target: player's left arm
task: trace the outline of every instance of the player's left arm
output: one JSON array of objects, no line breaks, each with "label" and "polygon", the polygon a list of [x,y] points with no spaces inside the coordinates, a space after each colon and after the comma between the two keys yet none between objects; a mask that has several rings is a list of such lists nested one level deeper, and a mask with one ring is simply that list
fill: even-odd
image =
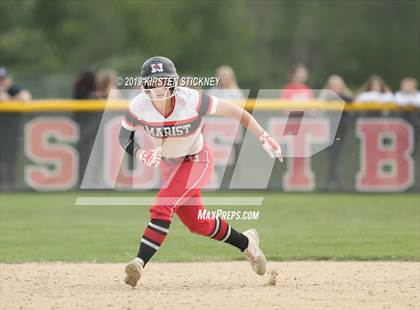
[{"label": "player's left arm", "polygon": [[281,162],[283,161],[281,151],[280,145],[270,136],[250,113],[244,109],[236,105],[225,100],[220,99],[216,99],[212,108],[213,115],[228,117],[238,120],[242,126],[246,128],[256,135],[262,144],[263,147],[272,158],[278,158]]}]

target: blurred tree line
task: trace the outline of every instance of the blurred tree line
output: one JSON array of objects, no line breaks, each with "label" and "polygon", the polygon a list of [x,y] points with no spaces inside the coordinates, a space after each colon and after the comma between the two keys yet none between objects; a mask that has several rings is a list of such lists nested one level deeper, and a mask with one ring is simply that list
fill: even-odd
[{"label": "blurred tree line", "polygon": [[0,63],[6,65],[13,75],[34,75],[38,78],[59,73],[71,76],[88,66],[98,69],[104,67],[115,68],[121,75],[137,73],[145,58],[155,55],[164,55],[174,60],[181,74],[190,75],[211,75],[219,65],[230,64],[236,71],[240,87],[255,90],[262,88],[277,88],[286,82],[288,71],[295,62],[304,62],[310,69],[310,86],[322,87],[327,77],[333,73],[342,75],[352,88],[357,88],[372,73],[382,75],[395,91],[401,78],[408,75],[418,78],[419,32],[418,21],[419,1],[285,1],[127,1],[79,1],[73,0],[37,1],[33,0],[13,1],[0,1]]}]

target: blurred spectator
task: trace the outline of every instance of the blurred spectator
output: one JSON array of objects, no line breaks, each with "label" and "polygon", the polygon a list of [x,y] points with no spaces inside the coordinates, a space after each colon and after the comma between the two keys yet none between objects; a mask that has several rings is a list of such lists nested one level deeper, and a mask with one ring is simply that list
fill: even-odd
[{"label": "blurred spectator", "polygon": [[115,99],[121,97],[118,91],[117,80],[117,72],[111,69],[103,69],[98,72],[95,77],[96,94],[98,98],[105,99]]},{"label": "blurred spectator", "polygon": [[[3,190],[15,189],[16,185],[16,180],[18,172],[18,164],[21,159],[18,153],[19,147],[22,143],[21,136],[21,114],[13,112],[0,113],[0,138],[3,145],[8,147],[2,147],[0,154],[0,188]],[[29,92],[15,84],[4,66],[0,66],[0,101],[4,100],[21,101],[30,101],[32,98]]]},{"label": "blurred spectator", "polygon": [[233,70],[230,66],[224,65],[217,68],[216,73],[217,77],[221,79],[220,80],[218,86],[206,91],[210,94],[220,98],[231,100],[243,100],[244,96],[242,92],[238,87],[235,74]]},{"label": "blurred spectator", "polygon": [[[79,127],[80,136],[77,144],[77,148],[79,152],[79,181],[81,182],[86,168],[100,123],[101,119],[101,113],[94,111],[76,111],[74,114],[74,121],[78,123]],[[95,80],[95,73],[90,69],[86,69],[79,74],[73,85],[73,98],[81,100],[88,99],[99,99],[96,89]]]},{"label": "blurred spectator", "polygon": [[358,92],[358,96],[356,98],[356,102],[374,102],[385,103],[394,101],[394,97],[392,92],[388,85],[384,81],[382,78],[376,75],[373,75],[362,85]]},{"label": "blurred spectator", "polygon": [[[90,70],[86,70],[80,74],[74,85],[74,99],[115,99],[121,97],[117,86],[117,72],[111,69],[102,69],[95,74]],[[74,116],[75,121],[79,124],[80,132],[80,137],[78,142],[79,158],[79,180],[82,181],[94,144],[95,140],[102,118],[102,113],[98,111],[94,111],[90,112],[77,112]]]},{"label": "blurred spectator", "polygon": [[75,82],[73,88],[73,98],[76,99],[94,99],[98,98],[95,87],[95,73],[88,69],[80,73]]},{"label": "blurred spectator", "polygon": [[[244,94],[238,86],[235,73],[232,67],[225,65],[221,65],[216,70],[216,77],[219,78],[219,82],[217,86],[207,90],[205,92],[216,97],[227,100],[231,100],[235,103],[241,106],[245,106],[246,102]],[[240,148],[240,144],[238,141],[234,141],[233,147],[235,152],[239,152]],[[223,179],[222,177],[219,181],[214,181],[221,186]],[[239,169],[239,177],[241,177],[241,172]],[[235,130],[241,130],[238,126]],[[217,173],[223,173],[222,169]],[[245,94],[248,95],[248,93]]]},{"label": "blurred spectator", "polygon": [[[411,106],[420,108],[420,93],[417,89],[417,80],[411,77],[407,77],[402,79],[400,86],[400,90],[395,94],[395,100],[398,105],[402,107]],[[420,127],[420,111],[401,111],[401,115],[407,122],[411,123],[414,127],[415,141],[419,141]]]},{"label": "blurred spectator", "polygon": [[413,78],[409,77],[407,77],[401,80],[400,91],[396,92],[395,96],[395,100],[398,105],[403,106],[408,106],[410,105],[420,107],[420,93],[417,89],[417,80]]},{"label": "blurred spectator", "polygon": [[6,100],[27,101],[31,101],[32,97],[28,90],[23,89],[14,83],[12,78],[8,74],[7,70],[4,66],[0,66],[0,100]]},{"label": "blurred spectator", "polygon": [[289,73],[289,83],[285,85],[282,89],[281,95],[281,99],[294,100],[305,100],[312,99],[313,95],[312,90],[307,86],[306,82],[308,78],[308,70],[304,64],[298,63],[292,69]]},{"label": "blurred spectator", "polygon": [[[339,179],[337,171],[339,159],[339,156],[343,148],[350,118],[348,111],[342,111],[341,118],[338,124],[337,130],[333,144],[328,148],[329,162],[329,170],[328,174],[327,185],[330,190],[333,190],[340,187]],[[350,103],[353,100],[351,92],[342,78],[337,75],[331,75],[328,79],[326,84],[320,94],[319,99],[326,101],[336,101],[338,100],[337,96],[346,103]],[[334,120],[336,120],[336,112],[330,112],[332,113],[326,113]],[[335,122],[331,121],[332,125]]]},{"label": "blurred spectator", "polygon": [[[342,100],[348,103],[352,101],[352,94],[351,92],[344,81],[340,76],[336,75],[331,75],[328,79],[326,84],[324,87],[323,91],[321,91],[319,98],[320,100],[331,101],[336,99],[336,98],[335,94],[339,96]],[[334,94],[332,94],[333,91]]]}]

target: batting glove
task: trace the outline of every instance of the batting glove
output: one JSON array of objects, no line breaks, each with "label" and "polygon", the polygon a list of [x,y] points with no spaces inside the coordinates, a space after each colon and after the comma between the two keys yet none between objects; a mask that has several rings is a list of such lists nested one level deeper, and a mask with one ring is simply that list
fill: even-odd
[{"label": "batting glove", "polygon": [[158,167],[161,161],[161,151],[156,149],[151,149],[153,150],[140,150],[136,153],[136,157],[147,167]]},{"label": "batting glove", "polygon": [[271,136],[270,138],[269,134],[265,131],[259,135],[258,138],[262,144],[264,150],[268,153],[271,158],[279,158],[280,162],[283,162],[283,160],[280,146]]}]

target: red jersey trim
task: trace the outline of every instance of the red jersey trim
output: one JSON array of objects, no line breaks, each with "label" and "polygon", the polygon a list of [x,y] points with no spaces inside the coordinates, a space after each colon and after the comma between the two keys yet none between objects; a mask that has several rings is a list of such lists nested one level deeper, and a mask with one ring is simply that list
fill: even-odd
[{"label": "red jersey trim", "polygon": [[193,121],[200,117],[199,114],[188,119],[182,120],[171,121],[153,122],[148,122],[144,120],[141,120],[142,123],[147,125],[156,126],[165,126],[180,125],[192,122]]},{"label": "red jersey trim", "polygon": [[127,119],[128,118],[124,116],[124,120],[128,125],[132,127],[136,127],[137,125],[131,122]]},{"label": "red jersey trim", "polygon": [[128,108],[128,112],[130,115],[132,117],[136,120],[140,122],[141,122],[143,121],[139,119],[130,109],[131,108]]}]

